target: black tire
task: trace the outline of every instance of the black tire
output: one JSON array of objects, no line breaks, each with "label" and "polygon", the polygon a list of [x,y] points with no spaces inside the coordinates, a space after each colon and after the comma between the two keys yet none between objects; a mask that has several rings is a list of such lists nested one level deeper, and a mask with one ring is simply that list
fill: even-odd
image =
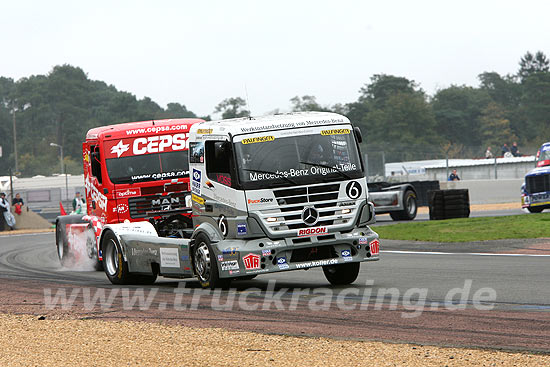
[{"label": "black tire", "polygon": [[120,244],[116,236],[112,231],[108,231],[104,236],[102,240],[103,258],[104,271],[111,283],[119,285],[138,284],[153,284],[157,278],[157,274],[146,275],[129,273],[128,265],[123,258]]},{"label": "black tire", "polygon": [[417,211],[417,198],[415,193],[411,190],[406,190],[403,196],[403,201],[404,209],[400,211],[390,212],[390,215],[393,220],[412,220],[416,217]]},{"label": "black tire", "polygon": [[195,244],[193,248],[193,264],[196,276],[202,288],[208,288],[212,289],[219,288],[229,288],[231,280],[230,278],[220,278],[219,273],[217,259],[212,248],[211,243],[207,235],[200,233],[195,237]]},{"label": "black tire", "polygon": [[323,266],[323,271],[326,278],[332,285],[347,285],[353,283],[357,278],[359,273],[360,267],[360,262],[352,262],[352,263]]},{"label": "black tire", "polygon": [[527,208],[530,213],[540,213],[546,208],[542,207],[538,207],[537,206],[533,207],[529,207]]},{"label": "black tire", "polygon": [[68,243],[66,233],[66,223],[63,221],[58,219],[56,222],[56,247],[58,256],[60,263],[64,267],[69,266],[72,261],[72,256],[70,252],[68,247]]}]

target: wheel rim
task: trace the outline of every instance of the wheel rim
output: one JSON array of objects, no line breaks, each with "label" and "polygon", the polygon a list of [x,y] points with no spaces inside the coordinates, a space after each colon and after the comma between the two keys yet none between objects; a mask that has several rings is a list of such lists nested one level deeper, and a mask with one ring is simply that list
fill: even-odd
[{"label": "wheel rim", "polygon": [[208,281],[210,277],[211,265],[211,259],[207,244],[202,241],[197,247],[195,251],[194,262],[196,272],[198,276],[201,281]]},{"label": "wheel rim", "polygon": [[410,216],[414,215],[416,211],[416,202],[413,197],[414,196],[410,196],[407,198],[407,202],[408,212]]},{"label": "wheel rim", "polygon": [[117,274],[119,264],[118,257],[118,248],[114,240],[110,239],[107,244],[107,248],[104,254],[104,263],[107,271],[109,275],[113,276]]}]

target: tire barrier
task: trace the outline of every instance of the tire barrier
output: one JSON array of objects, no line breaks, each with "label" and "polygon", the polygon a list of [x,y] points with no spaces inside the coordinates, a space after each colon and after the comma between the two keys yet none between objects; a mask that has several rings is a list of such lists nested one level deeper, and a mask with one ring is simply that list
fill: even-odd
[{"label": "tire barrier", "polygon": [[436,220],[456,218],[467,218],[470,214],[470,206],[468,189],[455,189],[453,190],[434,190],[429,192],[429,214],[430,220]]},{"label": "tire barrier", "polygon": [[407,183],[412,185],[416,192],[417,196],[417,200],[418,206],[428,206],[430,197],[429,195],[430,191],[440,190],[440,184],[438,180],[434,181],[418,181],[402,182]]}]

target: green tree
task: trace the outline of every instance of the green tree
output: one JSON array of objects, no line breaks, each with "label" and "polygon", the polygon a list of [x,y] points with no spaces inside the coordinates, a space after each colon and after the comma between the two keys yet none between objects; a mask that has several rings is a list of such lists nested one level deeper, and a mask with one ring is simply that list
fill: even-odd
[{"label": "green tree", "polygon": [[520,68],[518,74],[522,81],[524,81],[530,76],[536,73],[544,72],[548,72],[550,63],[548,59],[544,53],[539,51],[534,55],[528,51],[521,59],[520,62]]},{"label": "green tree", "polygon": [[533,141],[534,144],[539,145],[540,134],[543,130],[547,130],[550,123],[550,72],[539,72],[531,75],[526,78],[523,83],[523,93],[521,102],[521,112],[525,118],[525,123],[523,137],[528,140]]},{"label": "green tree", "polygon": [[214,113],[221,113],[222,119],[229,119],[233,118],[246,117],[250,116],[250,112],[245,109],[247,103],[240,97],[234,97],[232,98],[228,98],[219,103],[215,108]]},{"label": "green tree", "polygon": [[484,109],[490,101],[490,97],[486,91],[464,86],[452,86],[448,88],[440,90],[435,94],[431,102],[437,124],[436,125],[436,132],[444,140],[453,144],[460,144],[471,147],[480,147],[482,143],[480,132],[480,124],[479,120]]},{"label": "green tree", "polygon": [[319,104],[316,100],[315,96],[305,95],[301,97],[297,96],[290,99],[292,106],[292,111],[295,112],[320,111],[330,112],[332,110],[328,107],[324,107]]},{"label": "green tree", "polygon": [[517,140],[517,136],[513,133],[510,125],[510,121],[506,118],[506,111],[501,106],[494,102],[490,102],[483,110],[480,119],[480,131],[483,141],[483,146],[486,147],[490,146],[496,154],[498,148],[499,148],[505,143],[509,144],[513,141]]}]

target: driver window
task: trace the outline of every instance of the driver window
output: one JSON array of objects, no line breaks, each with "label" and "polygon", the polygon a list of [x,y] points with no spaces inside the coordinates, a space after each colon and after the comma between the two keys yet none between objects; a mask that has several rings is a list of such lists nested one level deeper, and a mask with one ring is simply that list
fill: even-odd
[{"label": "driver window", "polygon": [[103,183],[102,182],[101,170],[100,155],[100,154],[98,146],[94,145],[90,146],[90,159],[92,175],[97,178],[99,184]]},{"label": "driver window", "polygon": [[226,186],[232,186],[232,181],[230,165],[231,158],[232,160],[230,145],[225,141],[206,141],[205,146],[206,170],[208,178]]}]

